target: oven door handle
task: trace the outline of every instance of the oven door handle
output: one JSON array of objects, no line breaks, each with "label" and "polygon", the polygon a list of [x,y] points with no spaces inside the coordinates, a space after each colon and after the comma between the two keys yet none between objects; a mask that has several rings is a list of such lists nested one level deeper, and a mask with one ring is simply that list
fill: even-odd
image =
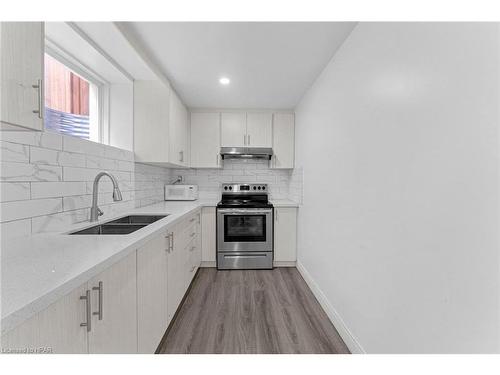
[{"label": "oven door handle", "polygon": [[249,215],[260,214],[270,214],[272,213],[272,209],[220,209],[219,208],[218,213],[226,215],[235,214],[245,214]]}]

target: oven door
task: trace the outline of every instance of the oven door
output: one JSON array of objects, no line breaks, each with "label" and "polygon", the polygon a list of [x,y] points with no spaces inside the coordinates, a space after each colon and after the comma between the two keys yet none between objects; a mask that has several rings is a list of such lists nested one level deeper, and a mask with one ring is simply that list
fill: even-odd
[{"label": "oven door", "polygon": [[222,208],[217,210],[217,249],[221,252],[257,252],[255,251],[269,252],[273,250],[273,229],[272,208]]}]

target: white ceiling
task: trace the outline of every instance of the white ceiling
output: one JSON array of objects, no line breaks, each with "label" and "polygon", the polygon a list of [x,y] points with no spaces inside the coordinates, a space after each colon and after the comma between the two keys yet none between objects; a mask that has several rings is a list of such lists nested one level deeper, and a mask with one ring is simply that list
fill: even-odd
[{"label": "white ceiling", "polygon": [[112,59],[116,62],[135,79],[142,80],[151,80],[156,79],[155,75],[147,65],[136,52],[129,43],[124,36],[113,22],[75,22],[74,24],[79,28]]},{"label": "white ceiling", "polygon": [[[165,22],[134,22],[121,24],[128,33],[132,34],[152,60],[168,78],[187,106],[193,108],[294,108],[304,93],[310,86],[354,27],[355,23],[340,22],[322,23],[297,23],[255,22],[251,23]],[[227,76],[232,80],[229,86],[221,86],[217,80],[222,76]]]}]

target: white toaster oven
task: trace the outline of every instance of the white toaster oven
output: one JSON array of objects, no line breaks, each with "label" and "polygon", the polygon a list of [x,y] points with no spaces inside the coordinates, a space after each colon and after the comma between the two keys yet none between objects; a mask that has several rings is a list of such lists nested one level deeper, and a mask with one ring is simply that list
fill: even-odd
[{"label": "white toaster oven", "polygon": [[181,201],[187,201],[196,200],[198,197],[198,185],[181,185],[177,184],[175,185],[165,185],[165,200],[168,201],[172,200]]}]

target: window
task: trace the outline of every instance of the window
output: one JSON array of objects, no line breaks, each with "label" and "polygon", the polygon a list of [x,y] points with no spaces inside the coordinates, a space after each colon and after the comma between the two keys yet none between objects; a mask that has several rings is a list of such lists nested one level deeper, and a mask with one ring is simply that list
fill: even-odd
[{"label": "window", "polygon": [[99,111],[99,86],[89,80],[84,78],[59,60],[45,52],[45,82],[44,86],[45,94],[45,128],[49,130],[98,142],[102,140]]}]

